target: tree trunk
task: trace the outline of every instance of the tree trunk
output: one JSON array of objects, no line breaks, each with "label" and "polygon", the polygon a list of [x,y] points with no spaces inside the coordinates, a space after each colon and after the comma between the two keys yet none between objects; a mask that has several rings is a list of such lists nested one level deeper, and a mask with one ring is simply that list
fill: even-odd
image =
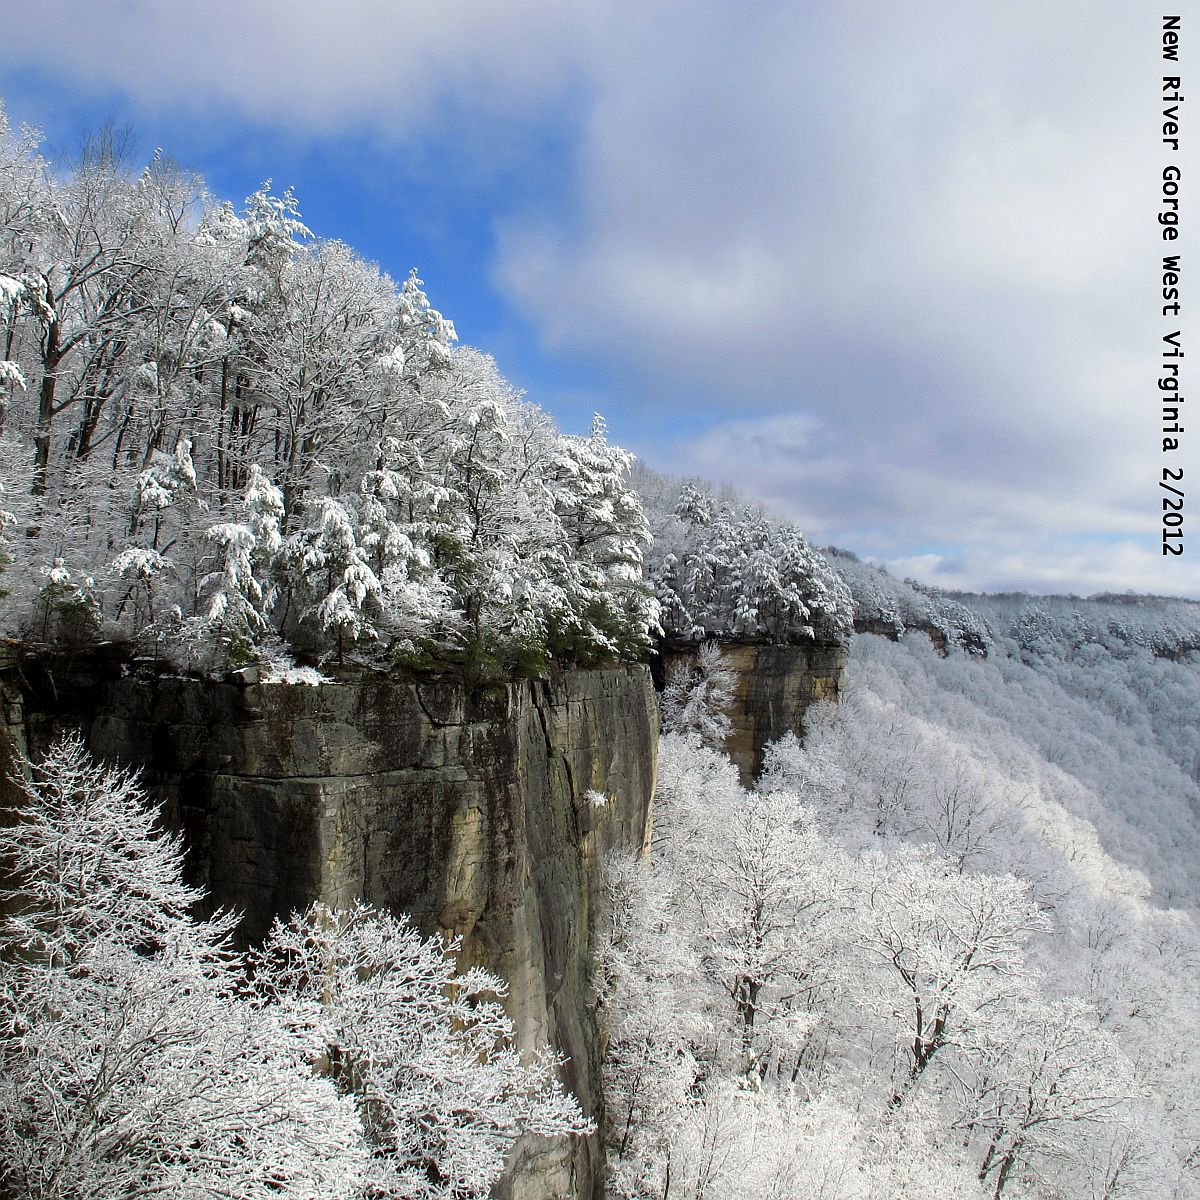
[{"label": "tree trunk", "polygon": [[45,347],[43,354],[43,369],[39,392],[38,414],[35,435],[35,455],[32,494],[39,497],[46,493],[48,485],[47,477],[58,368],[60,364],[59,347],[59,325],[56,319],[49,322],[47,327]]}]

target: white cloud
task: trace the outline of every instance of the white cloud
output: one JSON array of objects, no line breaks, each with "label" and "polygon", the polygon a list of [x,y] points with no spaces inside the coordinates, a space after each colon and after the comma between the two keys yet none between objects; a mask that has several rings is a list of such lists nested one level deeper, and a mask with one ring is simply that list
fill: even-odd
[{"label": "white cloud", "polygon": [[956,452],[949,442],[935,455],[921,458],[919,431],[901,422],[893,438],[873,445],[846,446],[839,433],[811,415],[789,413],[716,424],[699,435],[657,448],[656,462],[669,470],[733,483],[799,524],[814,543],[840,545],[888,565],[890,571],[950,588],[1078,592],[1138,590],[1200,597],[1200,563],[1162,556],[1158,521],[1162,495],[1136,448],[1126,447],[1099,461],[1046,461],[1043,476],[1028,467],[1032,455],[1018,451],[1008,460],[1011,470],[977,474],[947,470],[942,461]]},{"label": "white cloud", "polygon": [[[1200,577],[1157,555],[1159,453],[1153,373],[1159,336],[1153,271],[1160,251],[1152,198],[1161,157],[1151,129],[1158,86],[1157,15],[1115,3],[1023,4],[999,6],[926,5],[762,6],[724,26],[725,6],[699,3],[680,27],[648,17],[627,56],[634,81],[599,97],[580,152],[580,210],[569,221],[514,221],[507,229],[500,271],[556,351],[598,351],[631,364],[628,380],[640,396],[709,407],[715,421],[706,433],[670,450],[676,466],[738,483],[795,515],[819,538],[894,557],[949,543],[957,581],[1016,579],[1056,586],[1137,586],[1198,593]],[[1118,534],[1130,539],[1120,548],[1097,543]]]},{"label": "white cloud", "polygon": [[54,68],[81,83],[115,87],[149,106],[173,105],[202,110],[225,108],[239,115],[305,129],[329,130],[354,121],[397,136],[420,132],[424,122],[444,124],[451,110],[477,117],[482,113],[519,113],[557,93],[578,73],[580,58],[606,23],[607,0],[575,0],[568,6],[549,0],[509,0],[503,6],[482,0],[435,4],[398,0],[209,0],[201,6],[142,0],[109,4],[83,0],[39,0],[39,4],[8,5],[3,19],[7,61]]},{"label": "white cloud", "polygon": [[[674,408],[708,431],[673,445],[639,446],[645,458],[739,483],[798,517],[816,537],[887,557],[907,556],[965,584],[1012,575],[1074,588],[1131,586],[1200,593],[1197,575],[1155,558],[1159,467],[1153,368],[1158,339],[1153,191],[1162,156],[1155,139],[1158,13],[1120,0],[1013,1],[1002,5],[854,0],[838,3],[589,0],[421,5],[355,0],[331,9],[312,0],[213,0],[200,11],[143,0],[121,8],[73,0],[49,0],[5,14],[7,42],[32,61],[51,61],[83,81],[122,87],[147,104],[205,104],[302,129],[366,125],[397,140],[426,130],[456,138],[473,122],[536,120],[550,106],[568,106],[578,125],[570,203],[501,214],[496,278],[554,355],[600,359],[628,389],[629,425],[613,435],[638,444],[637,413]],[[1184,142],[1192,164],[1200,140]]]},{"label": "white cloud", "polygon": [[890,573],[953,589],[996,592],[1019,590],[1049,593],[1089,595],[1098,592],[1125,592],[1136,580],[1136,590],[1153,594],[1200,596],[1200,568],[1160,557],[1156,547],[1144,541],[1108,541],[1092,545],[1068,538],[1042,540],[1032,555],[1029,544],[1017,545],[1012,543],[970,548],[955,556],[928,554],[884,560]]}]

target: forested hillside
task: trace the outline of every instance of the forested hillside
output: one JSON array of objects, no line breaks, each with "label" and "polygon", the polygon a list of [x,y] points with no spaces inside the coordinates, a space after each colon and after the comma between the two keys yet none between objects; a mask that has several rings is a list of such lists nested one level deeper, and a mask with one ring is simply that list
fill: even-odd
[{"label": "forested hillside", "polygon": [[453,325],[431,306],[415,273],[398,285],[345,245],[312,237],[291,194],[273,195],[265,185],[237,212],[160,154],[139,170],[113,135],[99,136],[66,168],[44,163],[33,134],[11,132],[0,116],[0,460],[6,629],[32,640],[118,636],[188,665],[213,668],[298,652],[447,657],[528,667],[554,657],[577,662],[644,652],[658,612],[640,571],[647,530],[637,497],[626,484],[630,456],[608,442],[599,418],[587,436],[567,436],[508,385],[487,355],[456,347]]},{"label": "forested hillside", "polygon": [[[1195,1102],[1200,822],[1194,727],[1200,708],[1200,672],[1186,642],[1193,605],[1172,600],[945,596],[854,562],[845,571],[858,621],[896,636],[855,635],[841,704],[809,711],[803,744],[790,736],[772,746],[757,787],[746,791],[718,751],[727,686],[714,648],[701,679],[667,690],[654,849],[649,863],[619,863],[612,886],[613,933],[600,984],[609,1001],[612,1185],[618,1195],[889,1197],[1187,1197],[1200,1195],[1200,1109]],[[941,654],[925,630],[946,638]]]}]

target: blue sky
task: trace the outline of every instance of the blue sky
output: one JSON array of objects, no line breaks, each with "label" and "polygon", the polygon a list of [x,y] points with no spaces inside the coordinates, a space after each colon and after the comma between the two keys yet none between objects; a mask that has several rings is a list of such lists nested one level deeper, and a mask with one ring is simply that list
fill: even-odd
[{"label": "blue sky", "polygon": [[[953,586],[1089,591],[1127,588],[1200,596],[1200,522],[1186,558],[1163,560],[1158,547],[1156,350],[1158,346],[1156,180],[1166,158],[1158,145],[1159,13],[1113,0],[993,5],[842,0],[838,3],[586,0],[415,5],[389,0],[292,0],[211,0],[201,9],[146,0],[45,0],[0,16],[5,52],[0,88],[12,117],[42,126],[51,150],[70,152],[84,130],[110,119],[133,126],[146,153],[160,145],[236,202],[265,180],[296,189],[304,217],[319,235],[341,238],[400,278],[416,265],[436,306],[568,429],[584,429],[593,408],[605,412],[612,436],[655,466],[733,483],[797,520],[816,543],[836,542],[928,581]],[[1179,458],[1200,502],[1200,422]],[[1200,14],[1188,0],[1181,73],[1192,74],[1190,30]],[[1194,171],[1200,139],[1184,126],[1183,177]],[[1200,208],[1185,192],[1185,264]],[[1200,355],[1185,291],[1184,336]]]}]

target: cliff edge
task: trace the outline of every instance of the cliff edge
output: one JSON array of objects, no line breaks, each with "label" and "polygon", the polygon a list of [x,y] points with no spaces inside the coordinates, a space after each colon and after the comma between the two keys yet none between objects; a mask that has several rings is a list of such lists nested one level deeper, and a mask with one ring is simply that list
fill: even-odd
[{"label": "cliff edge", "polygon": [[[600,1041],[590,983],[592,945],[607,853],[618,847],[640,852],[648,838],[659,720],[648,668],[632,665],[551,673],[548,678],[474,689],[453,675],[411,680],[371,674],[315,686],[218,682],[141,673],[113,657],[91,655],[17,660],[0,669],[6,748],[38,754],[63,727],[79,727],[98,758],[138,767],[170,823],[186,833],[192,882],[207,888],[212,904],[244,913],[240,934],[248,943],[260,939],[275,917],[319,898],[339,906],[357,898],[412,915],[423,931],[461,938],[460,965],[483,964],[510,982],[507,1003],[522,1049],[552,1043],[565,1057],[563,1079],[590,1117],[601,1120]],[[572,1140],[525,1139],[498,1194],[511,1200],[601,1197],[604,1177],[599,1137]]]}]

